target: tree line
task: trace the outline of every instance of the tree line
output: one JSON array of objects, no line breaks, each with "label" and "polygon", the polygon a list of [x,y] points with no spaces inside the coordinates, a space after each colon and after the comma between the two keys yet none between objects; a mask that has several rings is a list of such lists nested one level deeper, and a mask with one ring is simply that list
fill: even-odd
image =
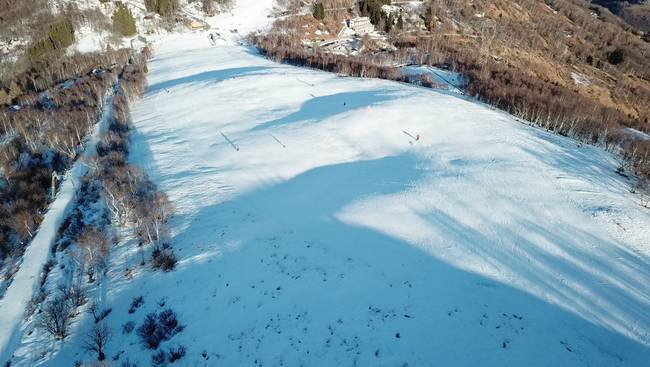
[{"label": "tree line", "polygon": [[[35,294],[26,311],[26,319],[33,316],[37,326],[57,340],[66,339],[70,332],[70,325],[81,309],[91,314],[94,324],[83,338],[81,347],[85,350],[96,354],[97,360],[102,361],[106,358],[106,347],[115,334],[105,319],[113,312],[112,308],[104,305],[98,300],[88,301],[89,287],[97,287],[108,270],[111,248],[121,241],[117,233],[119,228],[130,228],[142,255],[141,265],[145,265],[144,252],[148,250],[152,254],[149,262],[153,269],[172,270],[177,262],[170,244],[167,222],[173,213],[173,208],[166,195],[157,189],[140,168],[128,163],[130,122],[129,102],[142,95],[146,86],[146,60],[150,57],[146,48],[143,53],[130,56],[127,64],[120,68],[110,106],[110,117],[97,145],[97,155],[84,163],[89,167],[78,190],[74,207],[59,229],[51,260],[43,267],[40,290]],[[176,315],[170,308],[159,314],[149,314],[138,329],[138,334],[147,348],[158,349],[158,345],[183,329],[176,319]],[[166,361],[173,362],[183,357],[186,351],[183,346],[166,350],[159,349],[152,357],[152,362],[162,363]],[[67,275],[50,280],[61,282],[55,286],[48,283],[48,274],[59,262],[62,270]],[[135,313],[144,302],[143,297],[135,298],[128,312]],[[124,327],[123,333],[128,334],[135,328],[133,323]]]},{"label": "tree line", "polygon": [[63,174],[77,158],[85,138],[99,119],[108,92],[115,77],[122,74],[131,57],[128,50],[119,50],[100,54],[77,55],[63,58],[60,62],[46,65],[40,68],[33,67],[13,77],[10,84],[21,91],[13,101],[17,107],[9,109],[3,109],[0,113],[0,203],[0,259],[7,280],[18,267],[16,262],[33,236],[42,218],[42,214],[52,198],[52,174]]},{"label": "tree line", "polygon": [[[251,36],[251,40],[264,55],[276,61],[359,77],[376,77],[436,87],[429,79],[404,77],[397,69],[386,65],[409,63],[435,66],[463,74],[467,80],[466,93],[551,131],[603,147],[623,157],[622,171],[634,172],[644,184],[650,176],[650,141],[628,134],[626,128],[649,132],[650,94],[647,57],[650,47],[627,29],[605,16],[601,19],[594,18],[580,0],[551,0],[545,4],[532,0],[525,0],[516,8],[510,0],[480,1],[472,3],[426,1],[421,14],[427,31],[392,31],[387,35],[397,48],[394,52],[362,52],[357,57],[334,54],[316,46],[308,48],[300,41],[301,17],[288,17],[276,21],[271,32]],[[520,64],[498,56],[505,45],[535,52],[543,49],[547,58],[562,66],[555,69],[562,71],[569,65],[583,63],[605,75],[616,75],[615,85],[610,88],[613,101],[625,101],[635,108],[637,116],[614,104],[605,104],[585,94],[570,81],[569,85],[543,76],[544,68],[522,68]],[[382,5],[381,1],[360,2],[357,14],[363,14]],[[532,28],[524,15],[528,12],[539,15],[540,23]],[[489,8],[498,21],[487,20],[475,14]],[[459,37],[450,37],[447,32],[458,32]],[[569,42],[572,52],[567,52],[564,42]],[[477,38],[461,37],[477,32]],[[505,9],[513,10],[515,14],[506,14]],[[562,42],[548,43],[549,38]]]}]

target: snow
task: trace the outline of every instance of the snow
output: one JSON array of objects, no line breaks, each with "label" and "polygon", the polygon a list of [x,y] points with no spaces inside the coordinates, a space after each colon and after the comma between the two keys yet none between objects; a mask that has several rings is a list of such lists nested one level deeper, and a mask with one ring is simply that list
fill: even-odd
[{"label": "snow", "polygon": [[[80,183],[80,179],[87,170],[85,159],[95,154],[95,147],[102,129],[110,114],[110,109],[106,107],[100,123],[96,124],[94,130],[84,143],[85,149],[72,167],[66,174],[64,181],[60,184],[56,199],[50,205],[48,210],[45,214],[37,232],[23,255],[21,264],[6,292],[0,302],[0,357],[0,361],[8,360],[15,347],[19,343],[23,333],[22,321],[26,306],[34,293],[38,289],[40,276],[43,266],[48,259],[52,243],[55,239],[60,226],[74,202],[76,189]],[[104,106],[110,106],[110,100],[107,96]]]},{"label": "snow", "polygon": [[462,90],[467,83],[466,78],[460,74],[452,71],[438,68],[431,66],[405,66],[401,68],[401,72],[405,75],[411,75],[413,76],[430,74],[431,80],[435,83],[443,85],[452,93],[463,94]]},{"label": "snow", "polygon": [[111,35],[106,32],[97,32],[93,30],[88,27],[83,27],[75,32],[75,41],[73,46],[69,52],[75,51],[81,53],[100,52],[106,49],[106,45],[108,44],[108,39]]},{"label": "snow", "polygon": [[637,139],[648,140],[650,140],[650,135],[636,129],[630,128],[625,128],[624,130],[627,134],[627,135]]},{"label": "snow", "polygon": [[[151,65],[150,93],[133,111],[138,134],[134,157],[170,195],[179,212],[174,223],[174,241],[184,260],[176,273],[153,280],[160,291],[140,286],[147,299],[168,298],[188,324],[178,342],[193,349],[196,359],[201,348],[220,354],[220,364],[250,364],[256,359],[270,363],[330,365],[358,359],[361,365],[409,363],[417,366],[435,360],[490,364],[506,359],[530,365],[547,365],[555,360],[570,365],[584,359],[593,365],[638,365],[649,356],[648,269],[648,212],[639,207],[615,173],[615,159],[602,151],[532,129],[499,112],[454,97],[384,81],[355,79],[274,64],[236,46],[209,48],[200,35],[172,38],[160,47]],[[412,146],[401,130],[419,133],[423,138]],[[615,231],[613,220],[623,221],[624,233]],[[237,151],[220,135],[221,131],[239,147]],[[628,228],[626,218],[639,220]],[[510,342],[504,353],[502,341]]]},{"label": "snow", "polygon": [[253,32],[269,26],[272,20],[269,15],[274,5],[275,0],[235,0],[235,3],[230,11],[218,15],[204,20],[213,28],[218,30],[222,36],[226,37],[230,40],[239,41],[241,37]]},{"label": "snow", "polygon": [[592,84],[591,80],[589,78],[582,74],[575,72],[571,72],[571,76],[573,80],[576,85],[588,86]]},{"label": "snow", "polygon": [[[271,1],[239,1],[232,13],[215,17],[214,26],[229,39],[212,47],[205,32],[169,36],[159,45],[149,66],[149,87],[143,100],[133,106],[132,162],[142,166],[173,202],[177,212],[171,224],[173,245],[181,261],[171,274],[138,269],[138,247],[127,239],[113,251],[105,286],[107,303],[114,309],[107,319],[115,332],[106,355],[148,366],[152,353],[141,345],[135,333],[123,334],[120,327],[130,320],[139,326],[147,313],[160,310],[160,302],[176,310],[185,330],[162,347],[185,345],[189,351],[179,365],[310,365],[410,365],[643,366],[650,358],[650,214],[629,191],[630,182],[614,173],[618,162],[607,152],[532,128],[506,114],[455,95],[388,81],[339,77],[333,74],[272,63],[246,47],[237,45],[238,35],[226,31],[237,27],[240,34],[268,21],[265,15]],[[79,347],[92,322],[88,315],[79,315],[70,337],[39,364],[51,366],[70,365],[70,361],[94,358]],[[16,355],[32,356],[39,347],[25,337]],[[143,295],[145,304],[133,314],[126,313],[132,300]],[[28,357],[12,365],[34,365]]]},{"label": "snow", "polygon": [[388,15],[395,14],[399,14],[402,10],[400,6],[392,5],[383,5],[382,4],[381,9],[384,13]]}]

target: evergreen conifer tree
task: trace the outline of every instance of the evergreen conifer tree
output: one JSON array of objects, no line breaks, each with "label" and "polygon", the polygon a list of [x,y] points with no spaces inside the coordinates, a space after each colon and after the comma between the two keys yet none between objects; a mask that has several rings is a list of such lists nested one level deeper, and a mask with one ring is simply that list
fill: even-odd
[{"label": "evergreen conifer tree", "polygon": [[313,14],[314,18],[319,20],[323,20],[325,17],[325,12],[324,5],[321,3],[316,3],[314,7]]},{"label": "evergreen conifer tree", "polygon": [[116,10],[113,15],[113,30],[118,34],[124,36],[131,36],[137,33],[136,27],[135,20],[130,10],[124,5],[120,5]]}]

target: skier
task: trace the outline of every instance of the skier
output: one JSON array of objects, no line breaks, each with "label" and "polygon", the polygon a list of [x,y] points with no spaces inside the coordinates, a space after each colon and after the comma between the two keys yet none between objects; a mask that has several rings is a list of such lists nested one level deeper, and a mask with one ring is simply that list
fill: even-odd
[{"label": "skier", "polygon": [[416,134],[416,139],[414,140],[419,141],[420,139],[420,134]]}]

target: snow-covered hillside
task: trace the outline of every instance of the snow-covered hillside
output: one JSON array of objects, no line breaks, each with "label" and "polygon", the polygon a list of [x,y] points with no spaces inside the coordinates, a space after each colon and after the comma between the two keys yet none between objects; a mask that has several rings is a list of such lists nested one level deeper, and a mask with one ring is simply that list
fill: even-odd
[{"label": "snow-covered hillside", "polygon": [[[149,87],[144,99],[133,106],[134,138],[131,156],[171,198],[177,212],[171,224],[173,245],[181,260],[174,272],[131,271],[141,259],[137,248],[129,240],[113,251],[105,287],[112,312],[107,318],[115,334],[107,349],[108,359],[150,365],[152,352],[144,348],[135,333],[123,333],[121,326],[132,320],[139,327],[147,313],[171,306],[186,329],[162,346],[185,345],[188,354],[176,364],[186,366],[477,366],[645,366],[650,359],[650,214],[629,191],[629,182],[614,173],[618,163],[610,153],[532,128],[501,112],[454,95],[387,81],[359,79],[272,63],[236,41],[235,27],[241,34],[265,23],[270,1],[241,0],[233,12],[211,20],[227,41],[211,47],[205,32],[169,36],[159,45],[149,66]],[[55,346],[26,335],[16,353],[18,365],[70,366],[74,360],[91,360],[93,355],[81,350],[83,336],[93,323],[89,315],[80,316],[70,337]],[[140,295],[146,301],[137,311],[128,314],[129,304]]]},{"label": "snow-covered hillside", "polygon": [[[383,81],[353,79],[271,63],[243,48],[230,46],[210,48],[201,34],[175,37],[160,47],[151,65],[150,91],[133,112],[139,135],[132,157],[149,171],[177,206],[174,241],[184,259],[179,270],[165,277],[141,277],[142,285],[124,292],[131,297],[141,293],[151,301],[163,297],[178,308],[188,327],[178,342],[191,347],[198,361],[203,348],[220,356],[218,364],[317,365],[403,365],[457,364],[509,365],[640,365],[650,357],[650,265],[648,255],[648,214],[627,191],[626,183],[615,175],[616,162],[605,152],[536,130],[481,105],[431,91]],[[422,137],[417,143],[404,132]]]}]

